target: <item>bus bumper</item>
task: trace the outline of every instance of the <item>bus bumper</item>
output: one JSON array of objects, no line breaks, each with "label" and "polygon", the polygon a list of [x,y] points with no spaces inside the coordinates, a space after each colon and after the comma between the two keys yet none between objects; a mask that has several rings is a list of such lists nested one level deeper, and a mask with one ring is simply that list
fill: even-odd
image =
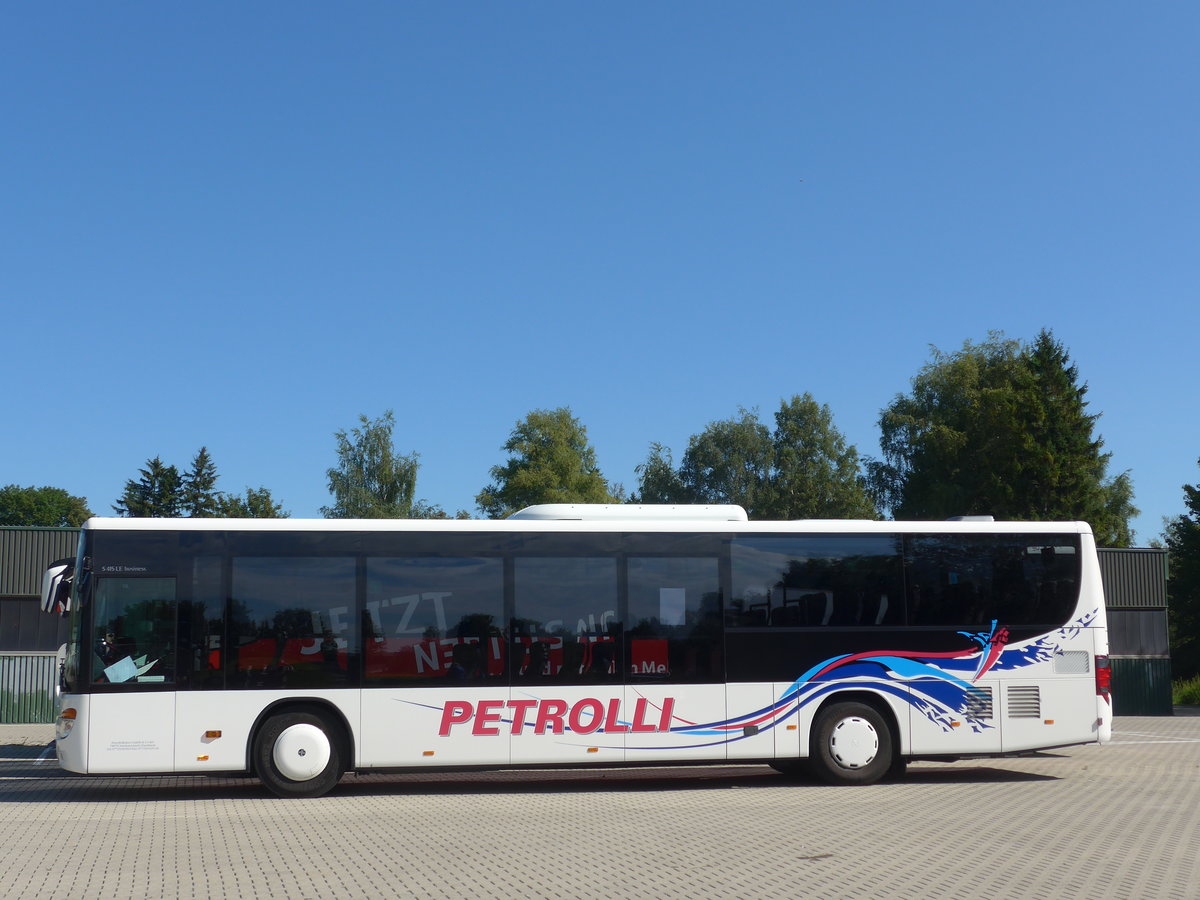
[{"label": "bus bumper", "polygon": [[56,722],[56,753],[60,767],[68,771],[87,774],[88,718],[88,697],[84,695],[63,694],[61,698],[60,712]]}]

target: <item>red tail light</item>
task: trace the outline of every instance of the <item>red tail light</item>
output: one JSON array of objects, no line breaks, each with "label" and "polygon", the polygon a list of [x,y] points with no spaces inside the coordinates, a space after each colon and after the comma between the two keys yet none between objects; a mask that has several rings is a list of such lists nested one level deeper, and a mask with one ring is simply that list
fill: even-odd
[{"label": "red tail light", "polygon": [[1111,695],[1111,670],[1108,656],[1096,655],[1095,661],[1096,691],[1097,695],[1109,699]]}]

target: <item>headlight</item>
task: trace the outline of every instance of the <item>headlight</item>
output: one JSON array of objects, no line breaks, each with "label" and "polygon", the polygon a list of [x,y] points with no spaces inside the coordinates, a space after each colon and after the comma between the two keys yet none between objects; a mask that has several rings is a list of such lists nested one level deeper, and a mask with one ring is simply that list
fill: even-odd
[{"label": "headlight", "polygon": [[74,708],[65,708],[59,714],[56,721],[56,738],[63,741],[70,733],[74,726],[78,711]]}]

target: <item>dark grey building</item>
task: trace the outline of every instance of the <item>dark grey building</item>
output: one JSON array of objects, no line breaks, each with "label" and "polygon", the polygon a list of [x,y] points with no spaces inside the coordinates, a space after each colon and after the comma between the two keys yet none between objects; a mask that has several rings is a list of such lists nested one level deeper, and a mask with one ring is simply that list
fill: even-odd
[{"label": "dark grey building", "polygon": [[1169,650],[1167,592],[1167,551],[1163,549],[1101,549],[1098,553],[1104,587],[1108,621],[1115,715],[1172,715],[1171,667]]},{"label": "dark grey building", "polygon": [[58,671],[57,648],[67,640],[67,618],[42,613],[39,601],[43,572],[51,562],[76,555],[79,528],[0,527],[0,723],[45,723],[54,721],[54,688]]},{"label": "dark grey building", "polygon": [[78,528],[0,527],[0,653],[23,652],[54,652],[67,638],[67,622],[63,617],[46,615],[40,611],[39,597],[44,569],[53,561],[75,555],[79,532]]}]

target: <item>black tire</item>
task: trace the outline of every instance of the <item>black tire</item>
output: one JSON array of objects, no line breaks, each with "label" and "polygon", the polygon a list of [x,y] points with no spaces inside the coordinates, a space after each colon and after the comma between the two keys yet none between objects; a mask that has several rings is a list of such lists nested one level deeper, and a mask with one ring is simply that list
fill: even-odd
[{"label": "black tire", "polygon": [[905,777],[907,768],[908,760],[897,754],[893,756],[893,760],[886,773],[886,780],[890,781],[901,780]]},{"label": "black tire", "polygon": [[252,756],[255,772],[265,787],[276,796],[287,798],[317,797],[328,793],[340,780],[345,770],[345,754],[341,730],[320,713],[304,711],[278,714],[268,719],[260,729],[254,743]]},{"label": "black tire", "polygon": [[827,783],[837,785],[863,785],[875,783],[887,775],[893,764],[894,755],[892,733],[883,716],[873,707],[861,702],[846,701],[832,704],[820,712],[811,730],[809,766],[815,776]]}]

